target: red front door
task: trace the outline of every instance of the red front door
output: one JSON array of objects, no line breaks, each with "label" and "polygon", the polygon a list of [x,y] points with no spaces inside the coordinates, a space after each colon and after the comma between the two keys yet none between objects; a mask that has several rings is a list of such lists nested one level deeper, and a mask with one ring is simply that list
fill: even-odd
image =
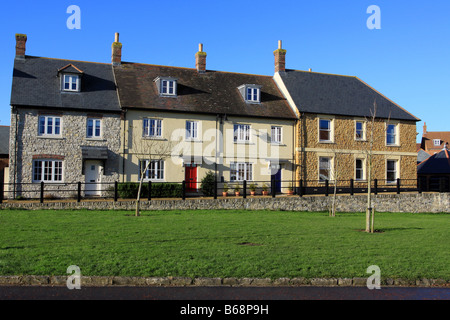
[{"label": "red front door", "polygon": [[185,167],[186,172],[185,176],[186,184],[186,188],[188,192],[192,192],[197,191],[197,166],[195,165],[189,165]]}]

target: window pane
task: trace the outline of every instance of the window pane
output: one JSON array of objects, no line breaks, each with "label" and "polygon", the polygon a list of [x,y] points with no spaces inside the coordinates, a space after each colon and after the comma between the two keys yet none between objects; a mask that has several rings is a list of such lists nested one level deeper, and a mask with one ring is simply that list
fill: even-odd
[{"label": "window pane", "polygon": [[100,137],[101,135],[101,122],[100,120],[96,120],[95,122],[96,124],[95,131],[95,135],[96,137]]},{"label": "window pane", "polygon": [[45,117],[40,117],[39,120],[39,134],[45,134]]},{"label": "window pane", "polygon": [[36,181],[41,181],[42,179],[42,162],[40,161],[34,161],[34,175],[33,180]]},{"label": "window pane", "polygon": [[59,118],[55,118],[55,135],[59,135],[60,133],[60,125],[61,119]]},{"label": "window pane", "polygon": [[53,135],[53,118],[49,117],[48,119],[47,117],[47,134],[51,135],[52,133]]},{"label": "window pane", "polygon": [[87,130],[87,135],[88,137],[92,137],[93,135],[93,120],[89,119],[88,121]]}]

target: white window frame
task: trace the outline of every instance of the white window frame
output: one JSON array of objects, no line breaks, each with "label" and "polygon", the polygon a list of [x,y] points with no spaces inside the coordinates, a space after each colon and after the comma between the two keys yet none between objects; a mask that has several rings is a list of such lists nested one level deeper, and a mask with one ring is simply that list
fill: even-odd
[{"label": "white window frame", "polygon": [[[161,119],[151,118],[144,118],[143,121],[143,137],[148,138],[162,138],[163,122]],[[151,129],[152,125],[154,127],[153,134],[151,134]]]},{"label": "white window frame", "polygon": [[[334,157],[330,156],[319,156],[318,161],[318,177],[319,183],[324,183],[328,180],[330,182],[334,180]],[[325,169],[328,170],[329,170],[329,174],[328,179],[322,179],[321,174],[321,170],[324,170],[321,165],[322,161],[321,160],[323,159],[328,159],[329,167]]]},{"label": "white window frame", "polygon": [[[62,117],[60,116],[44,115],[40,115],[38,118],[38,136],[43,137],[61,137],[62,133]],[[44,119],[44,123],[42,128],[41,121],[43,119]],[[56,132],[56,128],[59,128],[59,133],[54,133]],[[57,120],[59,121],[59,126],[56,126]],[[44,132],[41,132],[41,129],[44,129]],[[50,128],[51,128],[51,132],[49,133]],[[51,123],[50,125],[50,121],[51,119]]]},{"label": "white window frame", "polygon": [[[33,160],[32,173],[32,179],[33,183],[39,183],[43,182],[48,183],[64,183],[64,160],[44,159],[37,159]],[[50,178],[47,177],[50,176]]]},{"label": "white window frame", "polygon": [[[355,158],[355,181],[365,181],[366,179],[366,160],[363,158]],[[358,168],[357,164],[359,160],[360,162],[361,160],[361,168]],[[361,178],[358,178],[358,171],[362,172],[361,173]]]},{"label": "white window frame", "polygon": [[[78,75],[66,74],[64,74],[63,77],[63,81],[62,85],[63,87],[63,91],[74,92],[79,92],[80,78]],[[69,84],[69,89],[66,88],[66,84]],[[75,89],[73,89],[73,85],[75,85]]]},{"label": "white window frame", "polygon": [[[386,141],[386,146],[399,146],[399,124],[397,123],[388,123],[390,122],[386,123],[385,134],[386,132],[386,138],[385,143]],[[394,128],[394,132],[393,134],[389,134],[388,131],[391,126],[395,127]],[[388,140],[389,136],[393,136],[394,140],[394,142],[389,143]]]},{"label": "white window frame", "polygon": [[[365,141],[366,139],[366,121],[359,120],[355,120],[355,140],[358,141]],[[363,127],[359,130],[358,129],[358,124],[361,124],[362,126]],[[361,137],[358,137],[358,131],[362,131],[361,132]]]},{"label": "white window frame", "polygon": [[[386,159],[386,183],[389,184],[393,184],[397,182],[397,180],[400,176],[399,165],[400,161],[397,159]],[[389,162],[393,162],[395,165],[395,166],[394,170],[389,170]],[[389,173],[394,173],[395,176],[394,180],[390,180],[389,177]]]},{"label": "white window frame", "polygon": [[[100,139],[102,136],[103,129],[102,126],[102,119],[100,118],[87,118],[87,124],[86,133],[86,137],[92,139]],[[93,124],[92,127],[92,135],[89,135],[89,123],[91,120]],[[97,134],[97,124],[99,125],[99,129],[100,131],[98,135]]]},{"label": "white window frame", "polygon": [[433,139],[433,146],[438,146],[438,148],[441,144],[441,139]]},{"label": "white window frame", "polygon": [[199,133],[200,123],[197,121],[188,121],[190,120],[186,121],[186,140],[189,141],[195,141],[199,140]]},{"label": "white window frame", "polygon": [[277,144],[281,144],[283,140],[283,131],[281,126],[272,126],[271,129],[271,142]]},{"label": "white window frame", "polygon": [[140,162],[139,175],[139,177],[142,173],[142,170],[147,167],[147,166],[149,162],[150,161],[151,163],[149,167],[144,174],[144,181],[165,181],[165,162],[166,161],[162,160],[144,160]]},{"label": "white window frame", "polygon": [[[318,139],[319,143],[333,143],[334,141],[334,119],[325,117],[319,117],[318,120]],[[323,121],[328,121],[329,123],[329,128],[325,130],[326,132],[328,132],[329,136],[329,139],[322,139],[321,136],[321,132],[324,131],[324,130],[321,129],[321,122]]]},{"label": "white window frame", "polygon": [[160,94],[164,96],[176,96],[177,94],[177,81],[175,80],[165,79],[161,79],[160,90]]},{"label": "white window frame", "polygon": [[232,162],[230,165],[230,182],[238,182],[249,181],[253,181],[253,163],[245,162]]},{"label": "white window frame", "polygon": [[251,142],[251,125],[241,124],[234,124],[234,142],[237,143],[247,143]]},{"label": "white window frame", "polygon": [[245,91],[246,98],[245,96],[246,101],[254,103],[258,103],[261,101],[260,96],[261,96],[261,92],[260,88],[248,86],[246,88],[246,93]]}]

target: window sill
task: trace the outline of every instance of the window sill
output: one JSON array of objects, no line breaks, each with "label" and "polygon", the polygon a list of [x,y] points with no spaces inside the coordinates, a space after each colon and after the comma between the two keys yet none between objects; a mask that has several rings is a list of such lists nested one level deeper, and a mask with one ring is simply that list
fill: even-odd
[{"label": "window sill", "polygon": [[283,147],[288,146],[286,144],[279,142],[271,142],[271,145],[276,146],[285,146]]},{"label": "window sill", "polygon": [[38,139],[47,139],[60,140],[64,140],[66,139],[61,136],[37,136]]},{"label": "window sill", "polygon": [[153,137],[145,136],[141,138],[144,140],[157,140],[162,141],[166,141],[168,140],[162,137]]},{"label": "window sill", "polygon": [[98,141],[105,142],[108,140],[101,138],[97,138],[87,137],[86,140],[89,141]]},{"label": "window sill", "polygon": [[202,140],[194,139],[185,139],[185,142],[190,142],[199,143],[203,143],[203,141]]},{"label": "window sill", "polygon": [[334,141],[324,140],[319,140],[319,143],[328,144],[334,144],[335,142]]},{"label": "window sill", "polygon": [[254,143],[247,141],[234,141],[234,144],[250,145],[254,145]]}]

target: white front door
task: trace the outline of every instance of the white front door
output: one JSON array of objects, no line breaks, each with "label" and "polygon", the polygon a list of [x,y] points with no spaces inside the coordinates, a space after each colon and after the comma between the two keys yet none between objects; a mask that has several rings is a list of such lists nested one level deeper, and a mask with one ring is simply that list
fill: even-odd
[{"label": "white front door", "polygon": [[86,181],[85,190],[85,196],[101,196],[101,179],[102,161],[85,161],[85,183]]}]

